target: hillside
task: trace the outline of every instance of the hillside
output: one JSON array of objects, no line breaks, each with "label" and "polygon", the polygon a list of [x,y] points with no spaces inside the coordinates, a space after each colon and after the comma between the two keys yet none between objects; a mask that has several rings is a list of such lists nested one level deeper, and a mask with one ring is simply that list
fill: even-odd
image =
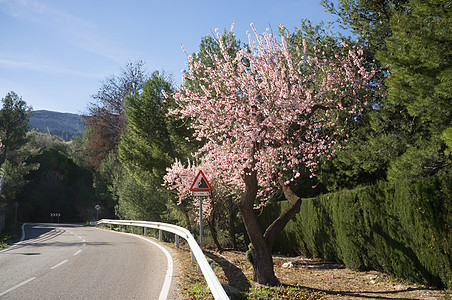
[{"label": "hillside", "polygon": [[78,136],[82,136],[84,130],[83,121],[80,115],[76,114],[68,113],[63,113],[51,111],[43,110],[37,110],[32,112],[33,113],[28,124],[28,130],[33,130],[34,129],[39,132],[48,133],[52,135],[57,136],[65,140],[72,140]]}]

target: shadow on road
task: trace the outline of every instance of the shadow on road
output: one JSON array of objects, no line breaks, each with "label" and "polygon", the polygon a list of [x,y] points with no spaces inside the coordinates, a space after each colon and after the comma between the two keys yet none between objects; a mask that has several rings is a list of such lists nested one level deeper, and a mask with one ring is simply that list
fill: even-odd
[{"label": "shadow on road", "polygon": [[[50,240],[54,239],[63,234],[72,228],[83,226],[80,224],[64,224],[42,223],[31,223],[25,225],[25,238],[20,242],[15,244],[10,247],[3,250],[2,252],[8,252],[13,249],[16,250],[22,248],[26,246],[32,246],[37,248],[46,246],[55,247],[64,247],[79,246],[82,242],[64,242],[58,241],[53,242]],[[83,242],[85,245],[96,246],[101,246],[110,245],[110,243],[104,242]],[[17,253],[17,252],[13,254],[20,255],[41,255],[37,252]]]}]

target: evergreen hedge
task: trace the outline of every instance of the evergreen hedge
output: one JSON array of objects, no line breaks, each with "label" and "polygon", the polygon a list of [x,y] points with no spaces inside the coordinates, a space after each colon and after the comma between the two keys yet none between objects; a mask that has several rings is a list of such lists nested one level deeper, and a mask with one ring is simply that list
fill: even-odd
[{"label": "evergreen hedge", "polygon": [[[442,288],[452,288],[452,174],[445,175],[418,180],[393,183],[381,182],[377,185],[322,195],[315,198],[303,199],[300,213],[290,221],[276,242],[273,251],[286,254],[299,254],[342,262],[349,268],[355,270],[378,270],[413,281]],[[262,210],[259,218],[262,225],[266,226],[280,214],[288,205],[286,200],[281,202],[271,203]]]}]

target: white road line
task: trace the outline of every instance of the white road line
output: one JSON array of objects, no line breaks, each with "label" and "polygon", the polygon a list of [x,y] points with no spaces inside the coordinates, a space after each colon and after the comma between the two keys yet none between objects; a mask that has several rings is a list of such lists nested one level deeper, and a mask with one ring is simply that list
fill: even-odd
[{"label": "white road line", "polygon": [[65,260],[56,265],[50,268],[52,270],[68,262],[68,260]]},{"label": "white road line", "polygon": [[76,256],[82,252],[82,251],[80,248],[78,251],[74,253],[74,256]]},{"label": "white road line", "polygon": [[32,281],[36,279],[36,277],[33,277],[23,282],[18,284],[7,290],[1,293],[0,292],[0,297],[1,297],[14,290]]},{"label": "white road line", "polygon": [[[167,258],[167,262],[168,266],[163,286],[158,299],[161,300],[166,300],[168,297],[169,292],[171,284],[172,277],[173,271],[173,261],[171,256],[169,252],[164,247],[159,244],[158,243],[146,238],[139,235],[132,234],[128,234],[142,239],[151,243],[158,247],[163,251]],[[123,234],[127,234],[129,233],[125,233]]]},{"label": "white road line", "polygon": [[161,249],[165,254],[167,258],[167,262],[168,266],[163,286],[159,296],[159,300],[166,300],[168,297],[169,292],[171,284],[172,277],[173,271],[173,262],[172,258],[170,254],[164,247],[157,243],[149,239],[143,238],[145,237],[137,236],[152,243]]}]

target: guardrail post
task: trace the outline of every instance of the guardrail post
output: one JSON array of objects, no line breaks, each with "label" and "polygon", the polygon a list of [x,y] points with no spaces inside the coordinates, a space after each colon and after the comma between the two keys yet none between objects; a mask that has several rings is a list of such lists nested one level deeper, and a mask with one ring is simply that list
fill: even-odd
[{"label": "guardrail post", "polygon": [[133,225],[129,226],[131,227],[131,233],[134,234],[134,226]]},{"label": "guardrail post", "polygon": [[190,251],[191,253],[191,259],[193,262],[197,260],[196,259],[192,250]]},{"label": "guardrail post", "polygon": [[143,235],[146,236],[147,236],[147,228],[145,227],[143,227]]},{"label": "guardrail post", "polygon": [[109,229],[112,230],[112,226],[113,225],[109,224]]},{"label": "guardrail post", "polygon": [[179,248],[179,235],[175,234],[175,247],[178,248]]},{"label": "guardrail post", "polygon": [[159,241],[162,241],[162,230],[159,229]]}]

